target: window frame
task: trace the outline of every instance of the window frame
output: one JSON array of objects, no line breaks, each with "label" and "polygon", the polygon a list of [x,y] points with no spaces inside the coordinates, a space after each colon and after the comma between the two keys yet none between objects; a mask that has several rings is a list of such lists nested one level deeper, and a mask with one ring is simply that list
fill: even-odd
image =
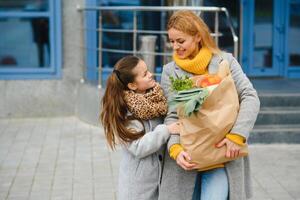
[{"label": "window frame", "polygon": [[0,67],[0,80],[31,79],[61,79],[62,53],[62,33],[61,26],[62,28],[61,21],[61,0],[48,0],[49,4],[49,10],[41,12],[39,11],[0,11],[0,18],[27,18],[48,17],[49,21],[50,59],[50,67],[40,68],[26,66],[26,68],[22,68]]},{"label": "window frame", "polygon": [[[88,11],[84,12],[84,17],[85,21],[84,21],[85,39],[86,50],[85,52],[86,62],[85,60],[86,67],[86,71],[84,75],[84,78],[88,81],[94,83],[92,82],[97,82],[99,77],[98,56],[99,51],[98,48],[98,42],[99,44],[97,33],[97,11],[93,10],[92,11]],[[86,7],[93,6],[97,6],[97,0],[85,0],[85,5]],[[102,77],[102,72],[101,75]]]}]

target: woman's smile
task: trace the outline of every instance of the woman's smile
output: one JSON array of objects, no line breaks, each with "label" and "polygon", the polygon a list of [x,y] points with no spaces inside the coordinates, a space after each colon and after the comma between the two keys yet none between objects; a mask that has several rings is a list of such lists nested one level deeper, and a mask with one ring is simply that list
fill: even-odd
[{"label": "woman's smile", "polygon": [[185,50],[177,50],[176,52],[178,56],[183,56],[185,52]]}]

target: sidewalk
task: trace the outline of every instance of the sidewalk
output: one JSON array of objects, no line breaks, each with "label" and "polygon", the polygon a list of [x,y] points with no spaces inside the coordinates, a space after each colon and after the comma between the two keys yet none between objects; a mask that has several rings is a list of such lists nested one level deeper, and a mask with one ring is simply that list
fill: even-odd
[{"label": "sidewalk", "polygon": [[[0,200],[48,200],[56,199],[65,200],[69,199],[76,200],[111,200],[116,199],[116,190],[118,171],[118,164],[120,157],[119,151],[112,153],[108,148],[105,142],[102,129],[84,123],[74,117],[69,117],[65,118],[47,118],[25,119],[0,119]],[[281,200],[300,199],[300,174],[299,170],[300,162],[300,145],[275,144],[269,145],[257,145],[250,145],[251,151],[252,170],[254,181],[254,189],[255,195],[253,200]]]}]

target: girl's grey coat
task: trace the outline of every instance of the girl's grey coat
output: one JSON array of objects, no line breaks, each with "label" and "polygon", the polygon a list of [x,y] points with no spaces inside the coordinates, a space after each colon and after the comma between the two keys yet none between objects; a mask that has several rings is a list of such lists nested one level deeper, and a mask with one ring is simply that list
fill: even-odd
[{"label": "girl's grey coat", "polygon": [[[142,137],[122,147],[121,159],[119,172],[118,189],[118,193],[117,195],[119,200],[136,200],[140,199],[147,200],[158,200],[158,195],[159,181],[161,176],[162,160],[163,155],[162,150],[164,149],[163,144],[165,144],[170,136],[166,125],[162,124],[162,119],[157,118],[151,120],[143,121],[146,134]],[[139,131],[143,130],[143,125],[137,120],[132,120],[129,127]]]},{"label": "girl's grey coat", "polygon": [[[216,73],[218,69],[218,63],[223,59],[227,59],[230,65],[231,74],[234,81],[239,96],[240,108],[238,116],[235,124],[231,131],[233,133],[237,133],[247,138],[254,125],[259,111],[260,103],[256,92],[251,83],[242,70],[241,67],[235,58],[230,54],[226,53],[222,53],[221,56],[214,55],[208,67],[209,73]],[[163,174],[161,183],[159,200],[191,200],[194,188],[195,178],[198,171],[186,171],[176,164],[176,161],[170,158],[168,152],[166,151],[164,159]],[[226,163],[225,166],[229,182],[229,200],[241,200],[249,198],[252,196],[252,190],[250,172],[249,160],[248,156],[243,158]],[[173,94],[171,91],[171,84],[169,78],[171,76],[176,77],[180,77],[184,75],[192,76],[193,75],[183,70],[174,63],[176,62],[171,62],[164,66],[161,80],[161,84],[165,94],[169,100]],[[166,118],[164,123],[169,124],[177,120],[176,110],[169,110]],[[167,149],[169,149],[172,144],[179,143],[179,136],[171,136],[168,142]]]}]

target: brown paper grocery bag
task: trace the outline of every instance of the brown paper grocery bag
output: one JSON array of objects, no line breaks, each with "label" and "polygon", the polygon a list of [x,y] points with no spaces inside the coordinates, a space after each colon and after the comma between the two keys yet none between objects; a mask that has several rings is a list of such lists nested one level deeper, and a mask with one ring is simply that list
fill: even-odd
[{"label": "brown paper grocery bag", "polygon": [[[229,133],[235,123],[239,109],[239,101],[238,96],[233,79],[230,74],[222,80],[222,81],[212,92],[203,103],[199,111],[194,113],[190,117],[184,116],[183,108],[179,105],[178,112],[179,119],[181,123],[180,142],[184,149],[191,157],[193,163],[196,163],[199,170],[211,167],[215,165],[227,162],[234,159],[225,158],[226,145],[220,148],[214,146],[223,139],[227,133]],[[240,151],[240,157],[244,156],[248,154],[248,148],[246,144]]]}]

